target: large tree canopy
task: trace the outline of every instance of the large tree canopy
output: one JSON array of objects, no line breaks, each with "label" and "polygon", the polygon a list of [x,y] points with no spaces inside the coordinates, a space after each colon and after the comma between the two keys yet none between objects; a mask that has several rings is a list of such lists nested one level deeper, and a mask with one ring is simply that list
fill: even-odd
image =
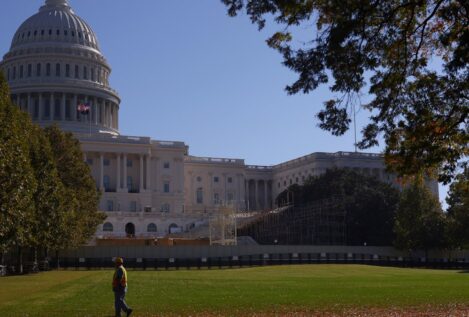
[{"label": "large tree canopy", "polygon": [[[423,171],[438,176],[440,181],[447,183],[453,178],[459,166],[467,164],[469,133],[469,2],[464,0],[275,0],[221,0],[227,5],[229,15],[234,16],[245,8],[252,21],[262,28],[271,16],[282,29],[267,40],[269,46],[279,51],[283,56],[285,65],[299,75],[298,79],[286,88],[288,94],[307,93],[332,80],[330,90],[338,97],[326,101],[317,116],[320,121],[320,127],[337,135],[342,135],[348,130],[351,122],[351,104],[359,101],[364,89],[368,89],[371,99],[368,103],[360,105],[370,112],[370,122],[362,129],[362,138],[358,145],[362,150],[377,145],[379,136],[383,136],[386,143],[386,158],[389,167],[402,176],[419,174]],[[296,25],[308,29],[310,38],[299,45],[295,30]]]}]

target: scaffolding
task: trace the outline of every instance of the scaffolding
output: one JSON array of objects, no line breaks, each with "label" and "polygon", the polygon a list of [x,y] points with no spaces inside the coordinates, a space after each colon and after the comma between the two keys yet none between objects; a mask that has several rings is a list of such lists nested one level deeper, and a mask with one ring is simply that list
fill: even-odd
[{"label": "scaffolding", "polygon": [[210,245],[237,245],[237,234],[236,215],[235,211],[232,207],[224,206],[219,206],[215,211],[209,218],[209,235]]},{"label": "scaffolding", "polygon": [[334,197],[321,200],[302,206],[285,206],[267,213],[257,219],[253,222],[241,227],[238,231],[238,235],[250,236],[260,244],[304,245],[344,245],[346,242],[346,212],[343,198],[339,197]]}]

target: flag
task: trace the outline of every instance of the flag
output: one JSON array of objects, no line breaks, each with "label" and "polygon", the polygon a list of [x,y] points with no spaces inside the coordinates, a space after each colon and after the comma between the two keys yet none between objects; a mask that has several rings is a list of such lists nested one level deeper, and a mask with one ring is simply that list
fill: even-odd
[{"label": "flag", "polygon": [[80,114],[84,115],[88,115],[90,112],[90,108],[89,104],[85,104],[81,103],[77,106],[77,110]]}]

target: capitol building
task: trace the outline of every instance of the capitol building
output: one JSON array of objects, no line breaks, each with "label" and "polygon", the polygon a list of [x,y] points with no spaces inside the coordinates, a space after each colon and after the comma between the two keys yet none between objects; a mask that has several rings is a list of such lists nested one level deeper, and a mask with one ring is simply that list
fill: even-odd
[{"label": "capitol building", "polygon": [[[386,173],[382,155],[376,154],[343,152],[331,153],[314,153],[276,165],[268,166],[258,166],[246,165],[244,159],[200,157],[191,156],[188,145],[183,142],[163,141],[141,136],[127,136],[119,133],[119,113],[121,100],[118,94],[109,84],[111,68],[101,51],[96,35],[88,24],[72,10],[67,0],[46,0],[44,5],[21,25],[13,36],[10,50],[4,56],[0,64],[11,88],[11,99],[24,111],[30,114],[32,121],[42,126],[56,124],[66,131],[72,132],[81,143],[85,159],[90,168],[97,187],[102,193],[99,207],[108,217],[96,232],[97,238],[134,236],[141,237],[163,237],[171,233],[188,231],[203,223],[222,205],[228,205],[237,211],[252,211],[269,210],[275,208],[275,197],[292,184],[302,184],[308,176],[319,175],[332,168],[352,169],[394,184],[395,177]],[[89,104],[90,114],[84,115],[76,110],[79,104]],[[437,183],[433,181],[430,188],[438,194]]]}]

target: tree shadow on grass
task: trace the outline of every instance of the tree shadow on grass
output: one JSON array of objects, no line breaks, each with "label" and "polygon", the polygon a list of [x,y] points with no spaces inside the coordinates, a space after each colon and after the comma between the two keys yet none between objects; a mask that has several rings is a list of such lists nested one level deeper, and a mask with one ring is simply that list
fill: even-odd
[{"label": "tree shadow on grass", "polygon": [[467,274],[469,274],[469,269],[465,269],[467,270],[458,271],[458,273]]}]

